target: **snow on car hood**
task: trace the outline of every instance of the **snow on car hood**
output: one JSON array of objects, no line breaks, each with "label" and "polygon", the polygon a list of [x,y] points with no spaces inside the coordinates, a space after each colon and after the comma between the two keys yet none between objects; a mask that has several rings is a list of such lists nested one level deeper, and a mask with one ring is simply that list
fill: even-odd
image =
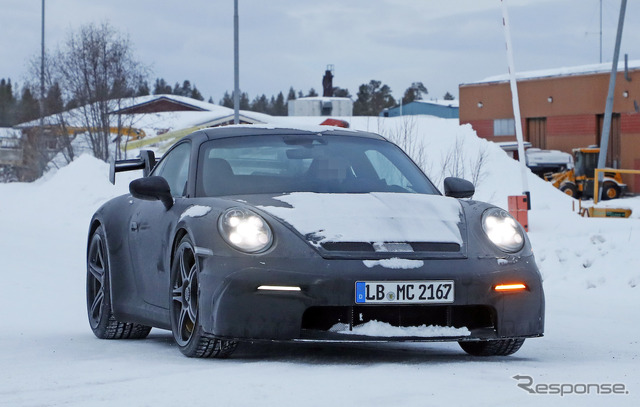
[{"label": "snow on car hood", "polygon": [[286,204],[282,206],[257,206],[291,225],[300,233],[315,243],[329,242],[438,242],[463,244],[458,225],[462,218],[462,207],[456,199],[437,195],[392,193],[342,194],[329,194],[301,192],[273,198]]}]

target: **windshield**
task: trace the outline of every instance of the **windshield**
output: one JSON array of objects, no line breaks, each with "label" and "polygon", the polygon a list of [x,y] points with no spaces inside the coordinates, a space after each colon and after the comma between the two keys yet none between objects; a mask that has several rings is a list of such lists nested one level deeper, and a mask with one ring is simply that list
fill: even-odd
[{"label": "windshield", "polygon": [[202,144],[200,149],[197,179],[197,196],[216,196],[302,192],[336,193],[398,192],[430,194],[440,194],[426,177],[398,147],[386,141],[352,136],[306,136],[250,136],[212,140]]}]

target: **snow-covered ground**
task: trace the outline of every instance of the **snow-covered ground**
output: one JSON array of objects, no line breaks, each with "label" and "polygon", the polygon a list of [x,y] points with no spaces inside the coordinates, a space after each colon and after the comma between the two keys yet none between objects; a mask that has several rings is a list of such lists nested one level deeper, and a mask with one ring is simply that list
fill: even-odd
[{"label": "snow-covered ground", "polygon": [[[30,184],[0,184],[0,276],[4,292],[0,296],[0,406],[129,406],[202,405],[245,406],[258,404],[271,406],[328,405],[396,406],[457,405],[505,405],[640,406],[640,286],[640,198],[626,198],[614,203],[634,209],[631,219],[585,219],[572,212],[572,200],[532,175],[529,179],[533,208],[529,214],[530,236],[544,280],[547,303],[545,338],[529,339],[518,353],[509,357],[479,358],[468,356],[454,343],[384,345],[242,344],[230,360],[197,360],[185,358],[173,344],[170,332],[154,329],[148,339],[140,341],[100,341],[92,335],[85,313],[85,256],[88,222],[95,209],[110,198],[126,192],[135,174],[119,174],[116,187],[107,182],[108,165],[84,155],[69,165]],[[479,155],[483,156],[476,197],[506,207],[507,195],[521,193],[519,167],[497,147],[475,137],[469,126],[459,126],[456,121],[423,117],[411,119],[348,118],[353,128],[398,135],[409,128],[430,151],[423,166],[439,184],[449,162],[458,161],[471,174]],[[312,118],[281,118],[277,124],[311,124]],[[530,384],[541,393],[560,389],[567,394],[531,394],[517,384]],[[625,385],[621,394],[595,394],[612,388],[613,384]],[[465,153],[454,160],[451,152],[456,149]]]}]

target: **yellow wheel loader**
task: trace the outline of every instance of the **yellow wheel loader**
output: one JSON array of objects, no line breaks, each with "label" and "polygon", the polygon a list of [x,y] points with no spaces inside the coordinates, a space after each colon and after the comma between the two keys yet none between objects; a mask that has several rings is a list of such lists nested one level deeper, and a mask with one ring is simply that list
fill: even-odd
[{"label": "yellow wheel loader", "polygon": [[[544,178],[569,196],[576,198],[593,198],[594,180],[594,173],[597,166],[598,157],[600,149],[596,147],[581,148],[573,149],[574,161],[574,168],[568,169],[564,171],[556,173],[545,174]],[[602,200],[614,199],[619,197],[627,191],[627,185],[623,183],[621,174],[612,172],[605,172],[602,187]]]}]

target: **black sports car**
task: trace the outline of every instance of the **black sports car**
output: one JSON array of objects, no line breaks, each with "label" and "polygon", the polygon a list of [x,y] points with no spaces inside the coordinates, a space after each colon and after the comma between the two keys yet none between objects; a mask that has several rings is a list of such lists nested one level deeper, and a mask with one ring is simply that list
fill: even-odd
[{"label": "black sports car", "polygon": [[227,357],[240,341],[319,341],[342,342],[417,341],[458,341],[463,350],[474,355],[506,355],[516,352],[527,337],[542,337],[544,324],[544,297],[540,275],[524,230],[501,208],[468,199],[474,194],[473,184],[458,178],[446,178],[444,197],[402,150],[376,134],[327,127],[315,130],[279,129],[250,126],[233,126],[200,130],[178,141],[157,163],[152,152],[143,150],[139,159],[114,162],[111,173],[144,168],[144,177],[130,183],[130,194],[107,201],[90,220],[87,254],[87,306],[90,325],[97,338],[145,338],[153,327],[171,330],[181,352],[190,357]]}]

